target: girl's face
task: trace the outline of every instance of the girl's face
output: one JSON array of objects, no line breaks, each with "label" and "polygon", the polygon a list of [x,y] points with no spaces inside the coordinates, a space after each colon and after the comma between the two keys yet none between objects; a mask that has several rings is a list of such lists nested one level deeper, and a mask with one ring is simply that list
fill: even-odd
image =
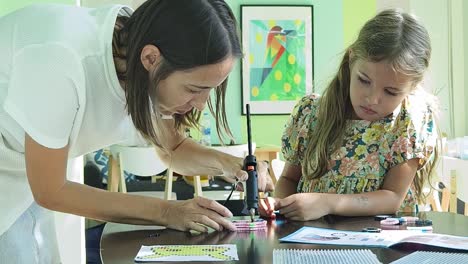
[{"label": "girl's face", "polygon": [[375,121],[383,118],[389,115],[400,105],[403,100],[411,91],[413,87],[412,79],[408,76],[395,72],[387,62],[371,62],[357,59],[351,67],[350,93],[350,97],[354,112],[353,118],[371,121]]},{"label": "girl's face", "polygon": [[158,106],[161,113],[165,115],[184,114],[195,108],[201,111],[204,109],[212,89],[218,86],[225,80],[232,69],[235,61],[235,57],[229,57],[224,60],[216,64],[200,66],[189,70],[180,71],[176,71],[171,74],[165,79],[160,81],[156,95],[158,99]]}]

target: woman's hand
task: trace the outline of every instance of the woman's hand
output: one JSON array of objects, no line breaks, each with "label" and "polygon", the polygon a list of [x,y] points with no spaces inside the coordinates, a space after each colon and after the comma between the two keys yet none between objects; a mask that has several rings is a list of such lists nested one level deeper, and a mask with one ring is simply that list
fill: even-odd
[{"label": "woman's hand", "polygon": [[268,169],[269,167],[269,163],[264,161],[257,161],[257,167],[258,183],[258,187],[259,191],[269,192],[270,191],[274,191],[274,187],[275,187]]},{"label": "woman's hand", "polygon": [[279,210],[282,215],[289,219],[297,221],[303,221],[314,220],[319,218],[330,213],[330,206],[326,200],[324,195],[320,193],[296,193],[278,201],[275,205],[275,208]]},{"label": "woman's hand", "polygon": [[168,207],[163,214],[163,217],[168,228],[184,231],[188,231],[192,230],[200,232],[208,232],[208,226],[216,230],[220,231],[224,229],[235,231],[235,226],[225,217],[232,217],[232,213],[225,207],[215,201],[200,197],[196,197],[196,198],[184,201],[171,201]]},{"label": "woman's hand", "polygon": [[[233,183],[238,179],[240,181],[246,181],[248,177],[247,172],[243,170],[243,158],[233,156],[215,149],[203,146],[195,142],[191,139],[184,138],[179,133],[168,133],[174,137],[167,140],[173,143],[169,144],[173,150],[169,153],[158,148],[156,150],[161,159],[165,161],[166,164],[170,164],[174,171],[182,175],[190,176],[197,175],[201,175],[220,176],[228,182]],[[263,161],[257,161],[258,187],[259,191],[271,191],[275,188],[267,169],[269,165]]]},{"label": "woman's hand", "polygon": [[258,209],[260,216],[267,218],[271,218],[274,219],[276,218],[276,214],[274,213],[276,205],[279,201],[281,199],[270,197],[266,197],[268,198],[262,199],[260,200]]},{"label": "woman's hand", "polygon": [[[232,157],[236,160],[232,160],[225,165],[223,171],[225,176],[222,178],[226,181],[230,183],[235,183],[236,179],[240,181],[246,181],[248,178],[248,174],[243,168],[243,159]],[[258,190],[265,192],[274,190],[274,185],[270,175],[268,171],[269,164],[264,161],[257,161],[257,174],[258,180],[257,184],[258,186]],[[239,191],[243,191],[240,188]],[[237,186],[242,186],[241,184]]]}]

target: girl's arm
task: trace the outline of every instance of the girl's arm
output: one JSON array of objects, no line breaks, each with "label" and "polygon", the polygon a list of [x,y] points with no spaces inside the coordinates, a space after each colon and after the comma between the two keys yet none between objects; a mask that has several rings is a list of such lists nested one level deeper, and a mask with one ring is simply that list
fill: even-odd
[{"label": "girl's arm", "polygon": [[170,201],[149,197],[120,193],[110,192],[66,180],[66,175],[68,151],[68,146],[60,149],[51,149],[43,146],[33,140],[30,136],[26,134],[25,141],[25,153],[27,176],[35,201],[40,205],[49,209],[78,215],[94,219],[120,223],[150,225],[161,225],[180,230],[187,230],[192,229],[203,232],[207,228],[194,223],[202,223],[218,230],[223,227],[233,229],[233,225],[223,217],[232,216],[228,210],[216,202],[201,198],[182,202]]},{"label": "girl's arm", "polygon": [[418,166],[419,159],[412,159],[404,163],[396,166],[387,173],[382,189],[371,192],[356,194],[339,194],[317,193],[302,193],[294,194],[279,201],[276,207],[285,216],[294,220],[300,220],[304,221],[316,219],[328,214],[332,214],[348,216],[372,215],[385,213],[392,214],[398,210],[407,193],[409,187],[415,176]]},{"label": "girl's arm", "polygon": [[297,186],[300,179],[302,175],[302,170],[300,165],[293,165],[286,161],[283,171],[276,184],[275,189],[275,197],[280,198],[284,198],[296,193],[297,191]]},{"label": "girl's arm", "polygon": [[274,211],[278,209],[278,202],[283,198],[288,197],[296,193],[298,183],[301,177],[302,170],[300,165],[294,165],[288,162],[286,162],[283,170],[277,182],[275,187],[274,198],[268,197],[259,201],[259,214],[263,217],[272,218],[276,217]]},{"label": "girl's arm", "polygon": [[415,158],[394,167],[386,174],[382,189],[372,192],[358,194],[336,195],[329,195],[328,199],[330,203],[331,214],[346,215],[368,215],[385,213],[392,214],[397,211],[407,194],[409,188],[416,174],[419,163],[419,159]]}]

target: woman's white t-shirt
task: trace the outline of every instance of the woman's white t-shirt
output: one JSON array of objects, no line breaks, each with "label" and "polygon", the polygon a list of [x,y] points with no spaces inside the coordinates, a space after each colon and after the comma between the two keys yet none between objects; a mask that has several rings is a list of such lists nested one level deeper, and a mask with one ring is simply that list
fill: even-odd
[{"label": "woman's white t-shirt", "polygon": [[137,134],[125,107],[125,96],[116,76],[112,53],[112,36],[116,18],[119,14],[130,15],[133,11],[126,6],[116,5],[99,8],[87,8],[65,5],[46,4],[29,6],[0,18],[0,88],[0,236],[29,207],[33,199],[27,180],[24,157],[24,139],[26,133],[43,146],[50,148],[61,148],[69,144],[69,159],[74,158],[109,145],[121,142],[132,141]]}]

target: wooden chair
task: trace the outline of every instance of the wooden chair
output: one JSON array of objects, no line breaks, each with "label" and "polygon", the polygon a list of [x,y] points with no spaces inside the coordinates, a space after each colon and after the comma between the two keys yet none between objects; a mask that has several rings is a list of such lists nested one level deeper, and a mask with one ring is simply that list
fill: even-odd
[{"label": "wooden chair", "polygon": [[[176,195],[172,191],[173,174],[172,170],[165,165],[159,158],[153,146],[141,147],[117,145],[112,145],[110,149],[111,154],[109,158],[108,190],[115,191],[127,192],[124,171],[140,176],[154,176],[166,171],[166,178],[165,191],[161,198],[163,198],[167,200],[176,199]],[[157,197],[161,196],[161,192],[149,192],[139,193]]]},{"label": "wooden chair", "polygon": [[435,193],[435,196],[430,201],[433,210],[438,211],[443,211],[457,213],[457,200],[459,199],[465,203],[462,213],[468,216],[468,178],[464,175],[468,175],[468,160],[461,160],[461,159],[443,156],[437,170],[440,178],[440,183],[438,183],[439,191]]},{"label": "wooden chair", "polygon": [[273,159],[271,163],[271,167],[273,171],[274,177],[275,175],[275,179],[274,183],[276,184],[276,183],[279,179],[283,171],[285,165],[285,161],[283,161],[279,159]]}]

